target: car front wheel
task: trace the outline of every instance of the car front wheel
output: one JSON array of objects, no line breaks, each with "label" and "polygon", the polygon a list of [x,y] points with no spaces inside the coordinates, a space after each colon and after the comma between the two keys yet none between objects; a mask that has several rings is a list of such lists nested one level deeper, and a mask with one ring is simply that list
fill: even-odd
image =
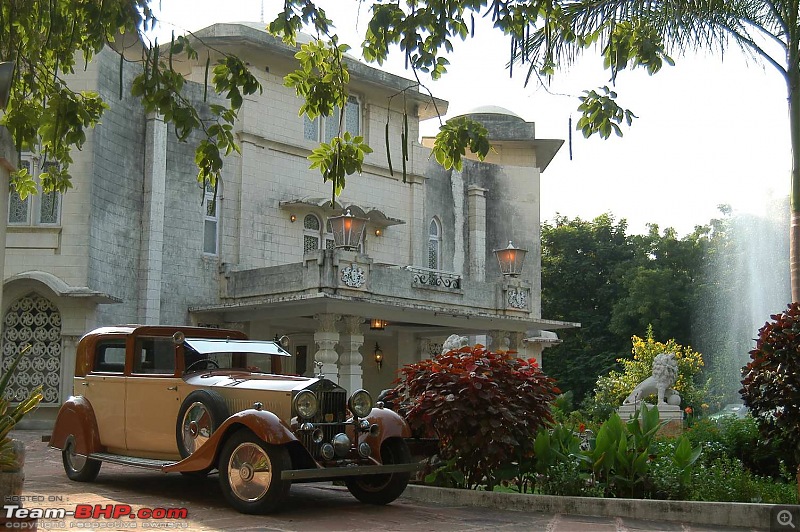
[{"label": "car front wheel", "polygon": [[[384,505],[393,501],[401,495],[407,486],[411,473],[393,473],[382,475],[371,475],[347,478],[345,482],[350,493],[360,501],[369,504]],[[401,439],[389,439],[382,445],[381,456],[383,465],[411,463],[411,456],[407,444]]]},{"label": "car front wheel", "polygon": [[62,452],[62,460],[66,474],[70,480],[82,482],[91,482],[97,478],[102,463],[98,460],[89,458],[76,454],[74,437],[70,436]]},{"label": "car front wheel", "polygon": [[291,469],[291,462],[288,452],[284,447],[267,444],[248,429],[240,429],[227,440],[220,455],[218,466],[220,486],[225,497],[231,506],[241,513],[252,514],[263,514],[275,511],[284,501],[288,494],[291,483],[280,479],[282,471]]}]

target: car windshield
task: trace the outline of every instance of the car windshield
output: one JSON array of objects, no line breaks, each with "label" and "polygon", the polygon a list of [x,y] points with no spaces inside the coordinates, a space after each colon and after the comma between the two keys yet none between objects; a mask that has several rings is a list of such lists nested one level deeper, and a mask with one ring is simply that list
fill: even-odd
[{"label": "car windshield", "polygon": [[274,358],[291,355],[275,342],[265,341],[228,340],[206,339],[185,339],[184,346],[185,373],[216,369],[235,369],[260,372],[273,372],[277,370]]}]

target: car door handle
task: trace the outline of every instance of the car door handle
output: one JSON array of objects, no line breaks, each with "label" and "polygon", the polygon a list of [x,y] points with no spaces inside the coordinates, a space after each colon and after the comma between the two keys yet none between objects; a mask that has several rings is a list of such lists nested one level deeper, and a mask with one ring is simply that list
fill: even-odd
[{"label": "car door handle", "polygon": [[82,382],[81,385],[84,386],[89,386],[89,383],[87,382]]},{"label": "car door handle", "polygon": [[173,391],[177,391],[177,385],[173,386],[171,386],[166,389]]}]

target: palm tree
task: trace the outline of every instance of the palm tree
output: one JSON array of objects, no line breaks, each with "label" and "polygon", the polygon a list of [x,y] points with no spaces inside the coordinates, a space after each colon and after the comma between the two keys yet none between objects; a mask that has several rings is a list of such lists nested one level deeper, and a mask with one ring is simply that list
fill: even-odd
[{"label": "palm tree", "polygon": [[[800,302],[800,0],[677,0],[671,1],[625,0],[551,0],[543,2],[530,2],[540,6],[536,30],[525,34],[524,46],[513,52],[516,61],[531,60],[530,74],[548,74],[552,68],[570,64],[581,52],[599,42],[606,66],[616,75],[617,71],[630,67],[645,67],[652,73],[659,69],[663,61],[672,62],[670,55],[696,50],[708,50],[722,54],[731,45],[777,70],[786,81],[792,153],[790,248],[791,298]],[[613,100],[614,94],[609,97],[600,96],[601,103],[616,112],[618,124],[624,116]],[[591,117],[584,108],[585,124],[595,123],[597,116]],[[612,127],[618,131],[616,124],[606,124],[606,137]]]}]

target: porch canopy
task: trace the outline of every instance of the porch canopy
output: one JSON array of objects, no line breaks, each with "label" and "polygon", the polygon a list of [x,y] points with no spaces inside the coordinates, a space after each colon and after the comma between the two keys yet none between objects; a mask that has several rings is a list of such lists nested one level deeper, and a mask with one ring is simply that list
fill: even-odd
[{"label": "porch canopy", "polygon": [[276,330],[313,332],[318,326],[314,316],[321,314],[347,315],[360,316],[366,319],[379,318],[388,321],[390,327],[396,330],[401,329],[417,333],[442,335],[457,334],[484,334],[489,331],[498,330],[517,332],[552,330],[580,327],[578,323],[519,316],[504,316],[472,309],[462,308],[455,310],[429,303],[366,300],[341,294],[316,293],[286,296],[267,297],[200,307],[190,307],[190,312],[200,321],[217,321],[238,323],[256,321],[269,321]]}]

